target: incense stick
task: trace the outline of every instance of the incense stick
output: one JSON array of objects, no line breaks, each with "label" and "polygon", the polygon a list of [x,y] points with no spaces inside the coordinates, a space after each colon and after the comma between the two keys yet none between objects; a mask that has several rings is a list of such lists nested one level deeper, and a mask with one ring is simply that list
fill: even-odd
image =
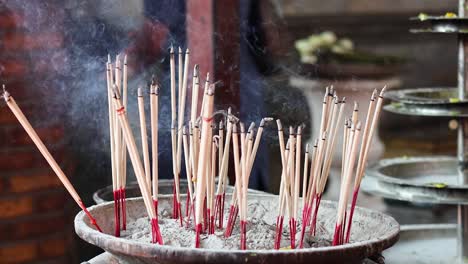
[{"label": "incense stick", "polygon": [[146,128],[146,119],[144,107],[144,101],[143,92],[141,87],[139,87],[137,91],[137,94],[138,98],[137,98],[140,121],[141,140],[143,156],[145,174],[148,187],[149,190],[151,190],[151,186],[150,163],[149,153],[148,140]]},{"label": "incense stick", "polygon": [[6,90],[3,84],[3,96],[5,101],[12,112],[18,120],[34,143],[46,160],[64,186],[81,209],[85,212],[89,219],[92,225],[94,225],[98,231],[103,232],[99,226],[94,218],[89,212],[82,201],[80,197],[69,180],[56,161],[50,153],[24,114],[16,103],[14,99]]},{"label": "incense stick", "polygon": [[158,137],[159,127],[158,123],[159,115],[159,86],[156,82],[155,78],[153,76],[150,91],[150,104],[151,132],[152,146],[151,150],[152,154],[152,184],[153,202],[156,215],[158,212],[158,198],[159,192],[158,188],[159,184],[159,164],[158,153],[159,155],[158,146]]}]

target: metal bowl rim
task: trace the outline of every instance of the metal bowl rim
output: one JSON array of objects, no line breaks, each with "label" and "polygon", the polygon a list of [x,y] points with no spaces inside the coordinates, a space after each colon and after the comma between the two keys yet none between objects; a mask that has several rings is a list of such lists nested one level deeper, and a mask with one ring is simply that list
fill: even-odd
[{"label": "metal bowl rim", "polygon": [[[397,242],[399,237],[400,227],[399,223],[392,217],[383,213],[365,208],[359,207],[355,209],[365,212],[379,215],[384,218],[388,219],[389,224],[393,226],[385,237],[374,238],[365,241],[350,243],[345,245],[303,249],[281,250],[276,250],[272,249],[266,250],[242,250],[238,249],[230,250],[204,249],[194,248],[178,247],[140,242],[116,237],[108,234],[102,233],[91,227],[84,221],[85,217],[85,213],[81,210],[75,217],[74,223],[75,225],[75,231],[80,238],[84,239],[82,235],[86,233],[99,235],[101,241],[106,241],[118,239],[128,244],[145,248],[155,247],[156,248],[168,250],[177,253],[181,252],[186,253],[194,252],[199,253],[203,252],[224,254],[225,253],[248,255],[254,254],[261,255],[275,254],[288,255],[294,255],[300,253],[317,253],[343,250],[347,249],[366,248],[371,248],[370,246],[379,242],[383,247],[383,249],[389,248]],[[88,208],[90,213],[100,207],[113,206],[113,201],[101,204],[92,206]],[[336,206],[336,202],[325,200],[321,200],[327,204]],[[124,254],[127,253],[119,249],[113,249],[110,251]],[[133,201],[143,199],[138,197],[136,198],[130,198],[126,201]],[[98,242],[85,240],[87,242],[100,247],[96,243]],[[259,194],[258,196],[271,198],[271,195],[263,195]]]},{"label": "metal bowl rim", "polygon": [[422,184],[414,183],[410,183],[404,180],[387,175],[380,172],[380,170],[384,168],[392,165],[407,164],[411,163],[434,162],[447,162],[452,161],[457,162],[457,158],[450,156],[420,156],[418,157],[403,157],[384,159],[381,160],[376,164],[367,169],[367,175],[373,177],[380,179],[386,182],[392,183],[404,186],[409,186],[428,189],[440,190],[447,189],[464,190],[468,190],[468,185],[454,185],[446,184],[446,187],[440,188],[433,186]]}]

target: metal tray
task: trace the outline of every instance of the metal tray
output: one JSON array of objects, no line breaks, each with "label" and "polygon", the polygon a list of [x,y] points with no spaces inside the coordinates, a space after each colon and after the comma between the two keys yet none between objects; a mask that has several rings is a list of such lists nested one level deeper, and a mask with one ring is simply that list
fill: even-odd
[{"label": "metal tray", "polygon": [[468,18],[462,18],[458,17],[450,18],[442,16],[427,16],[422,22],[419,17],[413,17],[409,20],[415,20],[419,21],[423,24],[427,24],[427,26],[423,28],[415,29],[410,29],[410,32],[415,33],[453,33],[464,34],[468,33]]},{"label": "metal tray", "polygon": [[421,203],[444,204],[468,204],[468,185],[458,185],[458,163],[455,158],[446,156],[432,156],[428,157],[406,157],[381,160],[375,165],[366,170],[366,176],[363,182],[363,190],[388,198],[398,200]]},{"label": "metal tray", "polygon": [[420,264],[451,264],[456,263],[457,257],[457,235],[456,230],[457,226],[454,224],[431,224],[427,225],[413,225],[401,226],[400,237],[399,242],[392,247],[383,252],[386,264],[399,264],[403,263]]},{"label": "metal tray", "polygon": [[385,95],[386,98],[393,101],[392,103],[385,106],[384,109],[388,111],[400,114],[422,116],[458,117],[464,117],[468,116],[468,100],[458,100],[458,93],[457,88],[451,87],[437,87],[435,88],[419,88],[398,90],[388,91]]}]

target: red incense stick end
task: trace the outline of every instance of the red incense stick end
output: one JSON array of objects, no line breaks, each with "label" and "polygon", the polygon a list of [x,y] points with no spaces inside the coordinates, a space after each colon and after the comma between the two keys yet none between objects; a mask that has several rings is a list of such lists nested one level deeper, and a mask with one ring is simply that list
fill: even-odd
[{"label": "red incense stick end", "polygon": [[185,217],[189,217],[190,209],[190,203],[191,199],[189,190],[187,190],[186,199]]},{"label": "red incense stick end", "polygon": [[120,192],[119,190],[115,190],[114,192],[113,190],[114,202],[114,224],[115,228],[114,229],[114,233],[116,237],[120,237],[120,202],[121,204],[120,196]]},{"label": "red incense stick end", "polygon": [[348,224],[346,232],[346,237],[345,242],[348,243],[349,243],[351,231],[352,221],[356,204],[360,187],[358,186],[354,191],[353,196],[352,205],[351,203],[350,213],[348,221]]},{"label": "red incense stick end", "polygon": [[230,208],[228,219],[227,225],[225,231],[224,235],[226,238],[230,236],[229,230],[231,226],[232,220],[234,213],[234,205],[231,205]]},{"label": "red incense stick end", "polygon": [[276,230],[274,246],[274,247],[277,251],[280,247],[281,238],[282,234],[283,216],[278,215],[276,225]]},{"label": "red incense stick end", "polygon": [[333,240],[332,245],[335,246],[339,245],[339,242],[342,231],[341,233],[342,226],[340,222],[339,224],[336,224],[335,229],[334,236]]},{"label": "red incense stick end", "polygon": [[291,249],[295,249],[295,245],[296,229],[296,220],[293,218],[292,217],[289,221],[290,233],[290,241]]},{"label": "red incense stick end", "polygon": [[223,227],[224,217],[225,201],[225,191],[222,195],[221,208],[220,220],[219,227],[221,230]]},{"label": "red incense stick end", "polygon": [[222,198],[221,194],[217,194],[216,196],[215,203],[215,209],[214,216],[215,214],[217,221],[218,219],[218,228],[221,228],[221,204]]},{"label": "red incense stick end", "polygon": [[215,228],[215,217],[216,216],[212,215],[210,217],[210,234],[214,234]]},{"label": "red incense stick end", "polygon": [[207,233],[211,234],[211,209],[208,208],[207,211],[207,218],[205,218],[206,222],[205,225],[205,229],[207,232]]},{"label": "red incense stick end", "polygon": [[242,220],[241,220],[240,224],[241,230],[241,250],[246,250],[246,236],[247,222]]},{"label": "red incense stick end", "polygon": [[152,218],[151,221],[152,231],[152,235],[153,243],[158,243],[161,245],[163,245],[163,241],[159,226],[157,218]]},{"label": "red incense stick end", "polygon": [[177,195],[176,190],[175,179],[173,182],[173,211],[172,215],[173,219],[177,219],[179,218],[178,215],[177,202],[178,204],[177,199]]},{"label": "red incense stick end", "polygon": [[179,202],[178,201],[176,205],[177,205],[176,209],[177,207],[177,214],[180,221],[180,226],[183,227],[183,217],[181,209],[181,203]]},{"label": "red incense stick end", "polygon": [[122,229],[125,230],[126,230],[126,190],[127,189],[123,188],[121,189],[120,190],[121,207],[122,215]]},{"label": "red incense stick end", "polygon": [[89,219],[91,224],[96,227],[97,230],[102,233],[102,230],[97,223],[96,220],[90,213],[87,209],[82,201],[80,201],[80,204],[79,204],[82,209],[85,213]]},{"label": "red incense stick end", "polygon": [[195,248],[200,248],[200,236],[202,229],[202,224],[200,223],[196,225],[196,233]]}]

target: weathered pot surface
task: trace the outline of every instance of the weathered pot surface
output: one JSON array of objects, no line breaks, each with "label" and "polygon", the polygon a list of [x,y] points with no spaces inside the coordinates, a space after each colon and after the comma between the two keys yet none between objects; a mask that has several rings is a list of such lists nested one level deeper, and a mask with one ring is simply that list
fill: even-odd
[{"label": "weathered pot surface", "polygon": [[[355,212],[351,239],[351,243],[339,246],[300,249],[292,250],[220,250],[187,248],[167,246],[129,240],[122,238],[113,237],[113,202],[90,207],[89,210],[97,220],[104,232],[100,233],[91,226],[87,218],[83,212],[78,213],[75,219],[75,231],[82,239],[105,250],[115,256],[122,263],[215,263],[359,263],[368,257],[380,254],[385,249],[390,247],[397,242],[399,234],[399,224],[391,217],[379,212],[357,207]],[[324,227],[322,236],[331,240],[335,226],[336,202],[322,201],[319,213],[319,224]],[[271,209],[271,213],[263,219],[273,225],[275,220],[277,197],[270,195],[251,195],[249,199]],[[130,221],[145,216],[146,212],[141,198],[128,199],[127,206],[127,214]],[[172,203],[172,199],[165,197],[160,197],[160,207],[168,206]],[[226,197],[228,202],[231,197]]]}]

